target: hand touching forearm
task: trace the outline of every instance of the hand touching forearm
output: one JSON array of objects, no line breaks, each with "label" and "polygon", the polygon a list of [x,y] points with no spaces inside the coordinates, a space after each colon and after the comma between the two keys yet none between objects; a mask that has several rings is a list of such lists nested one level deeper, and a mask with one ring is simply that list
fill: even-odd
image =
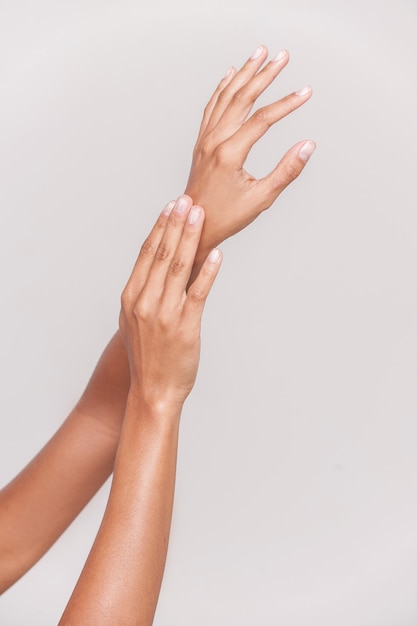
[{"label": "hand touching forearm", "polygon": [[111,492],[101,527],[78,583],[60,622],[61,626],[80,625],[86,626],[107,625],[151,626],[154,615],[165,563],[171,519],[174,490],[179,423],[182,406],[195,381],[200,351],[200,325],[204,303],[220,266],[221,255],[217,250],[213,251],[203,266],[201,272],[186,293],[186,289],[202,229],[204,213],[200,207],[192,207],[189,197],[181,197],[171,215],[163,212],[143,247],[122,298],[121,331],[126,344],[130,370],[131,384],[115,466]]},{"label": "hand touching forearm", "polygon": [[[253,145],[274,124],[307,102],[313,93],[310,88],[302,89],[260,109],[247,119],[257,99],[277,77],[289,61],[288,51],[283,51],[263,67],[269,51],[262,45],[238,72],[233,67],[218,86],[205,109],[193,156],[186,193],[205,208],[205,221],[190,279],[194,278],[210,250],[232,235],[244,228],[273,203],[278,196],[301,172],[315,148],[314,142],[307,140],[301,141],[289,149],[273,171],[259,181],[244,170],[244,163]],[[120,429],[122,411],[119,407],[124,407],[130,382],[127,361],[120,335],[117,333],[109,346],[104,369],[99,367],[86,390],[82,403],[88,413],[106,416],[111,424]]]},{"label": "hand touching forearm", "polygon": [[[302,171],[315,146],[313,141],[301,141],[288,150],[275,169],[263,179],[257,180],[243,169],[244,163],[253,145],[272,125],[304,104],[310,99],[312,92],[310,88],[296,92],[260,109],[247,119],[258,97],[277,77],[289,61],[288,51],[284,51],[264,66],[268,53],[266,46],[261,46],[238,72],[233,67],[217,88],[206,107],[195,147],[186,193],[205,208],[205,223],[191,274],[191,279],[196,276],[202,263],[211,249],[246,226],[274,202],[277,197]],[[119,433],[130,382],[128,363],[120,333],[116,333],[105,352],[80,402],[83,412],[97,417]]]}]

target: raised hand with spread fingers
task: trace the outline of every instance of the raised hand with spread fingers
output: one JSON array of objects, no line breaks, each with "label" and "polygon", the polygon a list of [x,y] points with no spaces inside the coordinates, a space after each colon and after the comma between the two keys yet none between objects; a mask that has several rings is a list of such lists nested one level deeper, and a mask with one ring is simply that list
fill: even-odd
[{"label": "raised hand with spread fingers", "polygon": [[266,46],[260,46],[239,71],[232,67],[218,86],[205,109],[194,152],[186,193],[205,207],[206,219],[196,263],[204,258],[208,250],[244,228],[273,203],[278,196],[301,172],[316,146],[312,140],[303,140],[291,147],[271,172],[258,181],[243,168],[252,147],[268,130],[271,126],[307,102],[312,94],[312,89],[307,86],[277,101],[258,109],[249,117],[256,100],[275,79],[287,64],[290,58],[285,49],[265,64],[268,54]]}]

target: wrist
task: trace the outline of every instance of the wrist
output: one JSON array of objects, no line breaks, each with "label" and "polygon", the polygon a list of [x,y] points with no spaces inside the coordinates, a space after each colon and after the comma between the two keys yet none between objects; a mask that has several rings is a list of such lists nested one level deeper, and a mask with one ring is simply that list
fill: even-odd
[{"label": "wrist", "polygon": [[130,389],[127,400],[125,418],[128,414],[136,417],[134,418],[162,424],[178,423],[182,412],[183,402],[167,395],[169,394],[150,397],[134,386]]}]

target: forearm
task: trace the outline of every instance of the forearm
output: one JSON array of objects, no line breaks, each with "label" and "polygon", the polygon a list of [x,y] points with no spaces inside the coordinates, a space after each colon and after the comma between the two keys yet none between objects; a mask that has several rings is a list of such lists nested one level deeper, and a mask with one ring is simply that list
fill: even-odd
[{"label": "forearm", "polygon": [[[59,625],[111,625],[148,626],[152,624],[165,564],[171,520],[175,478],[180,412],[183,404],[194,384],[199,359],[201,317],[206,299],[220,267],[221,253],[215,249],[209,256],[200,273],[189,290],[185,291],[201,234],[205,214],[201,207],[191,206],[191,198],[180,197],[174,208],[163,210],[142,249],[121,298],[120,328],[127,350],[131,383],[114,470],[113,483],[103,521],[83,571]],[[169,253],[161,255],[158,251],[165,250]]]},{"label": "forearm", "polygon": [[101,527],[78,583],[60,622],[61,626],[81,623],[86,626],[124,624],[144,626],[152,624],[165,564],[171,520],[175,480],[179,422],[179,409],[168,405],[160,409],[148,408],[138,399],[129,399],[115,465],[111,492]]},{"label": "forearm", "polygon": [[23,471],[0,492],[0,592],[4,591],[26,572],[51,546],[83,508],[111,473],[119,438],[109,434],[107,428],[103,428],[97,420],[86,415],[75,409],[48,443]]},{"label": "forearm", "polygon": [[86,387],[77,405],[77,409],[97,420],[103,428],[107,429],[114,436],[119,437],[126,405],[130,384],[129,366],[125,346],[118,330],[111,339],[102,354]]},{"label": "forearm", "polygon": [[106,347],[77,405],[58,431],[39,453],[15,479],[0,492],[0,592],[4,591],[27,571],[50,547],[79,513],[112,472],[122,424],[130,382],[129,366],[123,341],[118,330]]}]

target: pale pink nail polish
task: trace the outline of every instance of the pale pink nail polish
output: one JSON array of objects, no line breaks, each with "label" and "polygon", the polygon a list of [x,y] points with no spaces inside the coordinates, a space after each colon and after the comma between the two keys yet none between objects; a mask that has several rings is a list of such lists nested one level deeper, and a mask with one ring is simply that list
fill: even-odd
[{"label": "pale pink nail polish", "polygon": [[234,68],[232,65],[227,71],[223,78],[223,80],[230,77],[234,70]]},{"label": "pale pink nail polish", "polygon": [[283,48],[273,59],[272,57],[271,62],[278,62],[283,60],[287,55],[287,51],[284,49]]},{"label": "pale pink nail polish", "polygon": [[220,257],[220,250],[216,249],[213,249],[210,253],[208,257],[208,261],[211,263],[216,264]]},{"label": "pale pink nail polish", "polygon": [[199,219],[201,214],[201,209],[196,206],[191,209],[191,210],[188,217],[188,224],[193,225],[197,223]]},{"label": "pale pink nail polish", "polygon": [[295,92],[296,95],[301,96],[307,95],[311,90],[311,86],[306,86],[302,88]]},{"label": "pale pink nail polish", "polygon": [[264,48],[263,46],[259,46],[255,51],[251,57],[250,56],[251,60],[254,60],[260,57],[264,50]]},{"label": "pale pink nail polish", "polygon": [[309,159],[315,150],[316,148],[316,144],[312,141],[308,141],[302,145],[298,153],[299,158],[306,163]]},{"label": "pale pink nail polish", "polygon": [[170,201],[165,207],[162,212],[163,215],[168,216],[169,216],[173,209],[175,205],[175,201]]},{"label": "pale pink nail polish", "polygon": [[181,196],[182,197],[179,197],[176,203],[174,211],[178,214],[184,214],[187,210],[189,206],[189,202],[185,197]]}]

